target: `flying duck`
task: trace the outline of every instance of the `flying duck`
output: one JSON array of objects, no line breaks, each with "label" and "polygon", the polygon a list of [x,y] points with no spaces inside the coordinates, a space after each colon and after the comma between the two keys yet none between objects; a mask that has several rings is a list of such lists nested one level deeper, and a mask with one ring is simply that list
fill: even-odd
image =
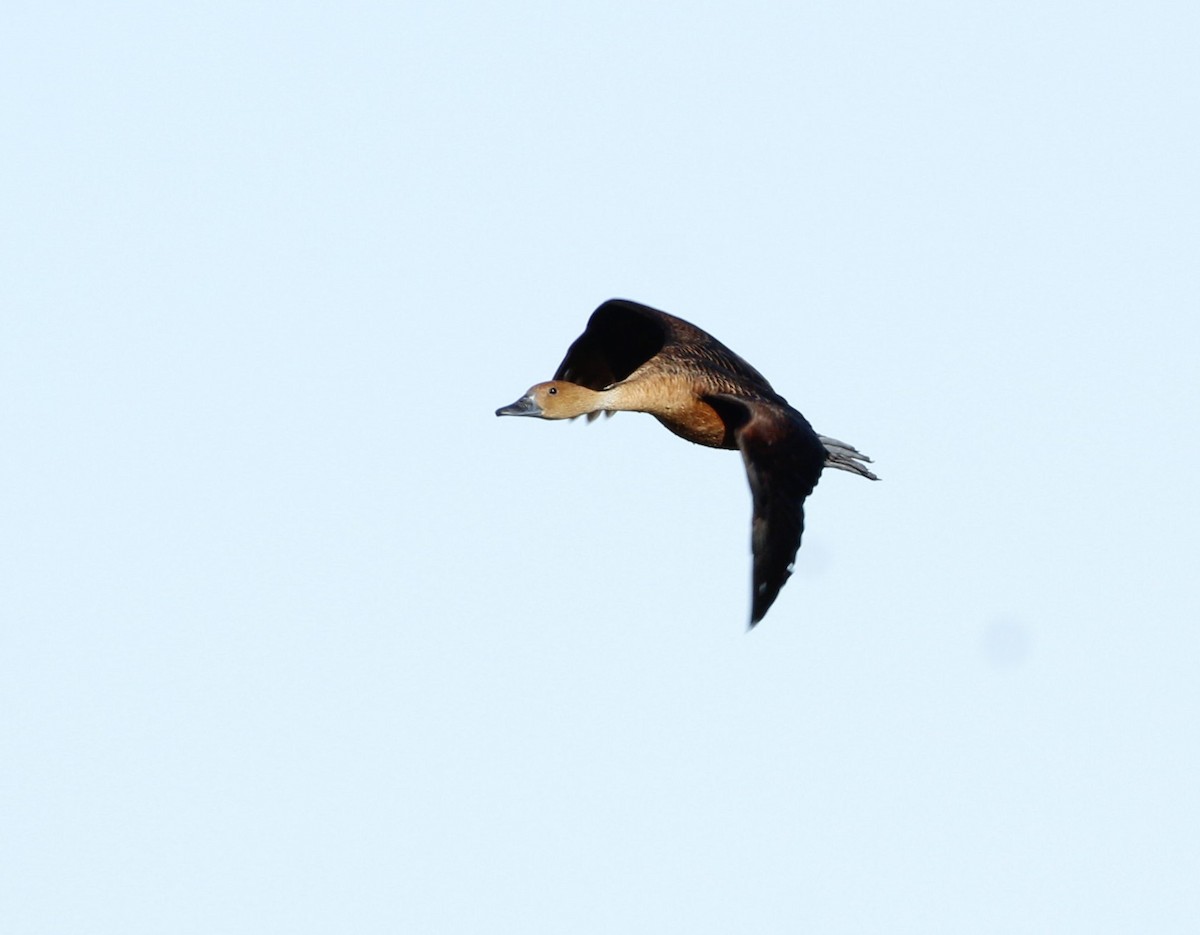
[{"label": "flying duck", "polygon": [[878,480],[865,464],[872,460],[848,444],[816,434],[805,417],[780,396],[757,370],[702,329],[669,314],[628,300],[614,299],[601,304],[592,315],[583,334],[573,342],[551,381],[535,384],[517,401],[496,411],[496,416],[527,416],[556,420],[626,411],[650,413],[675,435],[708,447],[741,450],[753,498],[752,538],[753,564],[750,628],[763,619],[791,572],[804,528],[803,504],[826,466]]}]

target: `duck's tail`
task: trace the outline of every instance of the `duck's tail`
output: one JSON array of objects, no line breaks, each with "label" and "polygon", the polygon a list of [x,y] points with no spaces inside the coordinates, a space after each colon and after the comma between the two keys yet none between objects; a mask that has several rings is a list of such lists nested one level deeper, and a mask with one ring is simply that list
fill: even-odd
[{"label": "duck's tail", "polygon": [[851,445],[835,439],[823,436],[817,436],[827,450],[826,466],[854,473],[871,480],[880,479],[864,465],[873,460],[860,452]]}]

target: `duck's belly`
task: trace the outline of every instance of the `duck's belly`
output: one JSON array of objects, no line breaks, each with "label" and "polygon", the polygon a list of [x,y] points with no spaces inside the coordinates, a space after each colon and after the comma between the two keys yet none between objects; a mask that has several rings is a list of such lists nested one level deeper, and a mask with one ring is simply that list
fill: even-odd
[{"label": "duck's belly", "polygon": [[684,407],[660,408],[651,413],[671,432],[694,443],[717,448],[737,448],[736,443],[722,420],[714,409],[706,403],[697,400]]}]

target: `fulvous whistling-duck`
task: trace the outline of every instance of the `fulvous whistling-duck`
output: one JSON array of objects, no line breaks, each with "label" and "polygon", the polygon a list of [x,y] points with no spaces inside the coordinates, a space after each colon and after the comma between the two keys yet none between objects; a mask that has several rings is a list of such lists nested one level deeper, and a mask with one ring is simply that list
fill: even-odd
[{"label": "fulvous whistling-duck", "polygon": [[497,416],[532,416],[545,419],[596,418],[601,412],[632,411],[651,413],[672,432],[699,445],[741,450],[752,493],[753,589],[750,628],[763,618],[791,573],[804,528],[803,504],[827,466],[878,479],[864,464],[871,460],[848,444],[816,434],[804,416],[788,404],[753,367],[706,332],[681,319],[631,301],[615,299],[603,303],[592,315],[584,333],[572,344],[551,381],[535,384],[521,399],[496,411]]}]

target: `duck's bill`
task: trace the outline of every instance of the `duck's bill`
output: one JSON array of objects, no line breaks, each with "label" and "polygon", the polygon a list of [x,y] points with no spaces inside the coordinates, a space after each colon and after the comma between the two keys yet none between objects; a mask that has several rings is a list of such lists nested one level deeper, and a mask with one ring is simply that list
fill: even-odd
[{"label": "duck's bill", "polygon": [[542,410],[530,396],[525,396],[513,403],[496,410],[496,416],[542,416]]}]

